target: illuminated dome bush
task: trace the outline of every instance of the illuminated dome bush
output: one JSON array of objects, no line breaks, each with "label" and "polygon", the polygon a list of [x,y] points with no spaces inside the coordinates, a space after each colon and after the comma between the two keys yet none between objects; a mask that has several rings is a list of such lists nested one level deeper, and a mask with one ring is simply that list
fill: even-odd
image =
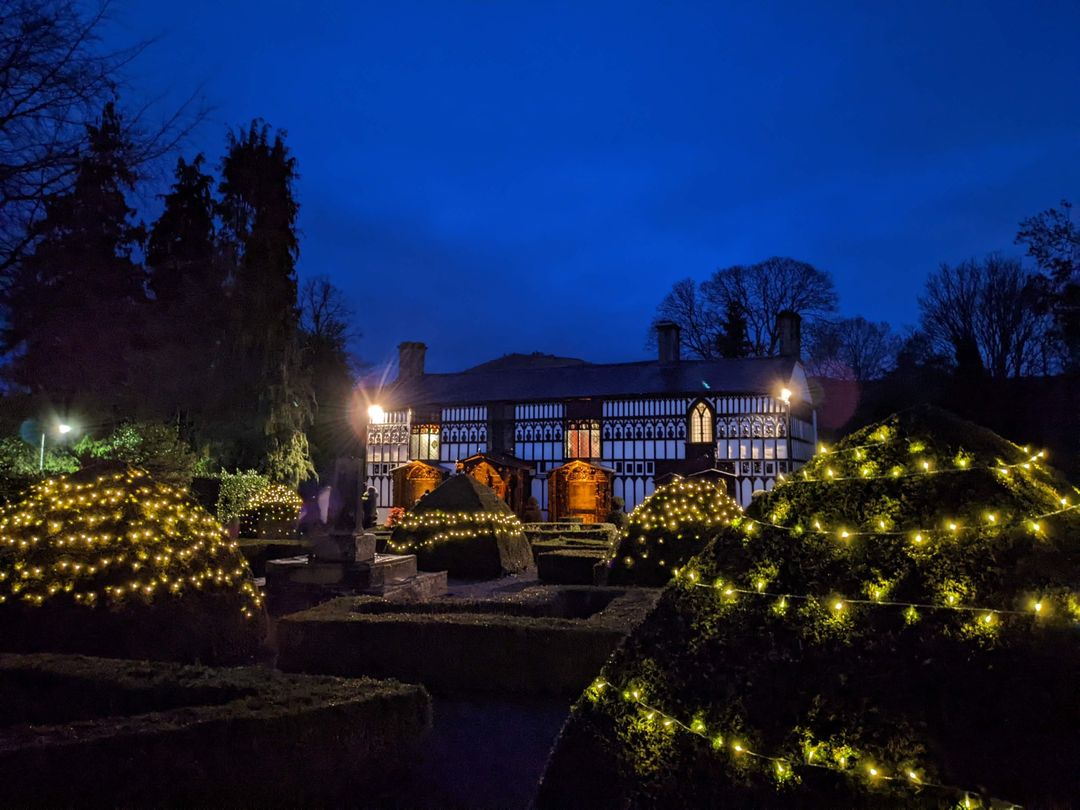
[{"label": "illuminated dome bush", "polygon": [[994,799],[1035,807],[1067,807],[1080,795],[1080,522],[1076,490],[1054,472],[1036,449],[1022,448],[938,410],[921,407],[851,435],[766,496],[682,570],[652,616],[632,635],[575,707],[548,766],[539,806],[579,802],[592,806],[989,807]]},{"label": "illuminated dome bush", "polygon": [[466,579],[489,579],[525,570],[532,562],[531,551],[520,521],[507,504],[491,489],[467,475],[454,475],[420,501],[394,525],[388,549],[395,554],[416,554],[419,569],[427,571],[446,570],[451,577]]},{"label": "illuminated dome bush", "polygon": [[79,473],[48,479],[31,488],[24,499],[0,509],[0,648],[11,650],[48,650],[122,657],[229,663],[253,658],[265,628],[262,600],[244,558],[216,520],[182,491],[154,481],[140,469]]},{"label": "illuminated dome bush", "polygon": [[287,538],[295,535],[303,500],[296,491],[280,484],[272,484],[256,492],[240,515],[240,536],[247,538]]},{"label": "illuminated dome bush", "polygon": [[701,551],[712,538],[741,513],[739,505],[710,481],[678,479],[661,487],[631,511],[627,528],[611,561],[610,582],[662,586],[671,579],[672,573]]}]

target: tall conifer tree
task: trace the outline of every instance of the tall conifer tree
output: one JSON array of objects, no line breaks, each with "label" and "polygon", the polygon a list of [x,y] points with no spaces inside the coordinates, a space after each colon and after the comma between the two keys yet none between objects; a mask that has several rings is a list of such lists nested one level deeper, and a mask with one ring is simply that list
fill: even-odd
[{"label": "tall conifer tree", "polygon": [[292,484],[312,473],[304,430],[311,418],[310,385],[300,365],[296,265],[300,250],[295,227],[299,206],[295,199],[296,163],[285,144],[283,131],[273,132],[262,120],[256,120],[246,129],[229,134],[227,153],[221,164],[220,203],[223,248],[229,259],[229,341],[235,394],[256,403],[258,434],[251,432],[244,438],[238,461],[266,460],[269,474]]},{"label": "tall conifer tree", "polygon": [[135,174],[129,162],[131,145],[124,136],[119,114],[111,101],[104,107],[99,121],[87,127],[87,145],[77,164],[73,188],[47,200],[45,217],[35,227],[36,251],[20,264],[5,295],[7,321],[3,340],[14,358],[6,370],[10,380],[61,410],[78,409],[83,417],[103,420],[118,416],[130,407],[132,376],[129,360],[141,339],[140,314],[145,298],[145,274],[132,255],[144,235],[125,196],[134,188]]}]

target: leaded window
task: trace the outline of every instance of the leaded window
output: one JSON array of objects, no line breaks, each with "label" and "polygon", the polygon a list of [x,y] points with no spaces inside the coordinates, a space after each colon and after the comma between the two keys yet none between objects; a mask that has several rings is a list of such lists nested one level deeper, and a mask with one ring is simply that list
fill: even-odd
[{"label": "leaded window", "polygon": [[439,460],[439,428],[435,425],[420,424],[412,426],[410,441],[410,460]]},{"label": "leaded window", "polygon": [[582,420],[568,423],[566,434],[566,459],[599,459],[601,455],[600,423],[595,420]]},{"label": "leaded window", "polygon": [[705,402],[699,401],[692,406],[689,415],[689,442],[695,444],[712,444],[714,439],[713,412]]}]

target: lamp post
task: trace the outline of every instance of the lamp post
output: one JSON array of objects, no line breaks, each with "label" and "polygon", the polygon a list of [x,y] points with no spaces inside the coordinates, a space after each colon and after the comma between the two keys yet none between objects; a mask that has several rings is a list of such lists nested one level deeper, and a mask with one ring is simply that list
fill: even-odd
[{"label": "lamp post", "polygon": [[[44,468],[44,462],[46,439],[46,432],[43,428],[41,436],[39,459],[39,472],[43,472]],[[65,435],[72,430],[71,426],[65,423],[61,423],[57,426],[57,430],[60,435]]]}]

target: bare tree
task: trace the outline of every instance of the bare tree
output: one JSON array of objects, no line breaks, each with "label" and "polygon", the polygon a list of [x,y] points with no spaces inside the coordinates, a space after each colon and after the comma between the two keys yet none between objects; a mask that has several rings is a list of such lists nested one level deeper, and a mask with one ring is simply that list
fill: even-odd
[{"label": "bare tree", "polygon": [[780,312],[788,310],[798,313],[809,323],[836,310],[837,297],[831,277],[807,263],[784,257],[774,257],[749,266],[738,265],[717,271],[702,286],[702,294],[720,313],[725,312],[730,302],[736,304],[746,318],[747,336],[753,356],[770,356],[777,351],[779,337],[776,327],[776,318]]},{"label": "bare tree", "polygon": [[327,276],[318,276],[307,279],[302,285],[299,294],[300,318],[300,328],[313,338],[327,341],[344,346],[346,342],[356,336],[352,330],[353,309],[345,300],[341,291],[333,285]]},{"label": "bare tree", "polygon": [[[99,33],[110,7],[109,0],[101,0],[90,8],[73,0],[0,0],[0,273],[11,267],[34,241],[33,224],[43,215],[45,198],[70,189],[80,150],[86,139],[86,124],[93,121],[122,85],[124,69],[147,47],[147,41],[123,50],[102,51]],[[146,124],[153,101],[125,114],[128,138],[134,151],[128,158],[133,166],[143,165],[172,150],[202,116],[192,112],[190,100],[155,126]]]},{"label": "bare tree", "polygon": [[[710,359],[718,356],[717,335],[721,325],[719,314],[699,293],[697,284],[689,277],[675,283],[670,291],[660,303],[654,323],[665,320],[671,321],[679,325],[682,345],[688,352],[698,357]],[[655,345],[655,329],[650,329],[650,345]]]},{"label": "bare tree", "polygon": [[1024,269],[1019,260],[992,255],[982,262],[971,260],[952,266],[943,264],[938,272],[928,278],[924,293],[920,298],[922,328],[938,350],[951,353],[958,367],[969,371],[979,368],[995,378],[1017,377],[1035,373],[1045,374],[1055,370],[1059,362],[1051,348],[1052,318],[1042,304],[1038,278]]},{"label": "bare tree", "polygon": [[808,331],[808,371],[818,376],[851,380],[873,380],[884,376],[893,366],[902,343],[901,338],[893,332],[889,324],[885,322],[872,323],[861,316],[832,322],[821,320],[813,323]]},{"label": "bare tree", "polygon": [[[777,352],[779,335],[776,330],[776,316],[787,309],[800,314],[809,324],[835,310],[837,298],[831,276],[806,263],[783,257],[774,257],[752,265],[738,265],[718,270],[707,280],[696,286],[691,278],[677,282],[658,307],[657,320],[671,320],[681,325],[683,346],[692,354],[706,359],[734,353],[721,350],[725,346],[740,346],[739,355],[745,347],[750,356],[769,356]],[[732,313],[738,313],[738,334],[726,334],[732,323]]]}]

